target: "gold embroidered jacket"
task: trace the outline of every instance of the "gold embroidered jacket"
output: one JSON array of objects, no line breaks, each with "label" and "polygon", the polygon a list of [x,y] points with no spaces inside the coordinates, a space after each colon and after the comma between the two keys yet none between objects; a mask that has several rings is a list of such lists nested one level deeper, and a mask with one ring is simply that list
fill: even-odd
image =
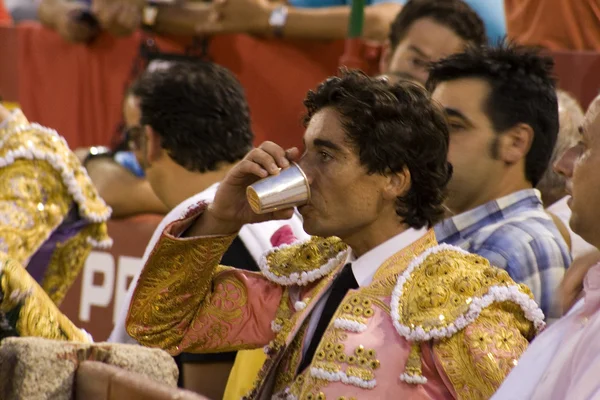
[{"label": "gold embroidered jacket", "polygon": [[439,399],[485,399],[494,392],[543,323],[543,316],[526,287],[514,283],[506,272],[489,266],[486,260],[451,246],[436,244],[433,231],[381,264],[370,286],[349,291],[334,315],[320,343],[312,363],[304,372],[296,373],[301,360],[308,318],[319,299],[326,293],[348,256],[347,247],[337,238],[313,238],[307,242],[291,246],[284,246],[266,254],[260,266],[263,273],[252,273],[220,266],[218,262],[234,237],[177,238],[203,210],[196,213],[168,227],[158,242],[142,273],[132,301],[127,326],[129,334],[144,345],[162,348],[174,354],[184,351],[213,352],[263,347],[268,355],[255,388],[247,398],[316,399],[363,399],[384,398]]},{"label": "gold embroidered jacket", "polygon": [[91,337],[83,331],[74,326],[68,318],[62,314],[41,287],[37,284],[20,264],[10,258],[6,254],[0,253],[0,340],[9,336],[31,336],[57,340],[61,340],[81,342],[91,342]]},{"label": "gold embroidered jacket", "polygon": [[[15,110],[11,119],[0,129],[0,250],[22,265],[26,265],[35,279],[39,281],[55,303],[59,304],[81,270],[93,246],[106,248],[111,243],[107,233],[106,222],[110,216],[111,211],[99,196],[86,172],[75,155],[70,150],[64,139],[54,131],[28,121],[20,110]],[[52,236],[71,211],[80,222],[77,229],[72,229],[54,241]],[[37,253],[45,242],[43,255]],[[50,243],[51,249],[46,251]]]}]

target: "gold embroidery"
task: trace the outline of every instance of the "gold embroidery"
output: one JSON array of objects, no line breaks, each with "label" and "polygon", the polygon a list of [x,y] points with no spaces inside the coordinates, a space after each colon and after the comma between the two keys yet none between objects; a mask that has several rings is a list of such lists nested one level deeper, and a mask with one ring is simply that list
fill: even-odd
[{"label": "gold embroidery", "polygon": [[[453,386],[458,398],[465,400],[489,398],[497,389],[528,345],[527,337],[531,336],[533,332],[532,324],[526,320],[522,312],[514,314],[506,303],[492,305],[484,310],[476,321],[450,338],[436,341],[434,345],[434,354],[438,357],[445,372]],[[530,328],[520,332],[518,326]]]},{"label": "gold embroidery", "polygon": [[[285,280],[290,279],[289,283],[296,283],[303,273],[317,270],[324,267],[331,260],[347,249],[347,246],[339,238],[333,237],[328,238],[312,237],[308,241],[298,245],[294,245],[280,249],[276,249],[266,255],[266,266],[261,266],[266,276],[271,274],[279,281],[280,278]],[[329,270],[323,272],[322,277],[334,269],[338,266],[331,264]]]},{"label": "gold embroidery", "polygon": [[[444,328],[453,323],[467,311],[473,298],[483,296],[494,285],[505,285],[513,282],[506,271],[490,266],[487,260],[477,255],[461,253],[453,250],[442,250],[428,256],[412,273],[409,279],[405,282],[399,304],[393,305],[399,307],[399,322],[406,326],[420,326],[427,332],[435,328]],[[531,293],[528,289],[526,293],[531,297]]]},{"label": "gold embroidery", "polygon": [[[211,302],[212,296],[208,296],[210,291],[214,273],[218,270],[221,274],[228,269],[217,266],[223,254],[227,249],[235,236],[199,238],[183,242],[163,234],[142,273],[132,301],[127,327],[128,333],[142,344],[151,347],[159,347],[173,353],[180,351],[178,346],[192,323],[205,308],[216,309]],[[227,323],[215,325],[209,336],[197,339],[204,343],[210,343],[214,350],[231,347],[232,343],[219,343],[219,338],[223,338]],[[244,302],[248,299],[244,289],[232,284],[232,288],[237,288],[237,301]],[[226,316],[238,317],[234,311]],[[241,303],[237,303],[229,308],[233,310]],[[223,300],[220,296],[215,302]],[[224,280],[224,284],[232,282]]]},{"label": "gold embroidery", "polygon": [[[106,221],[110,216],[110,210],[99,196],[87,173],[80,163],[76,155],[70,151],[66,141],[55,132],[36,124],[30,124],[19,109],[4,129],[0,129],[0,158],[9,162],[13,159],[36,165],[34,169],[30,167],[27,176],[31,178],[41,164],[46,165],[45,169],[49,168],[55,170],[58,174],[58,182],[62,182],[63,186],[59,189],[55,189],[57,193],[61,192],[63,196],[73,200],[78,204],[81,216],[92,222],[99,222]],[[14,154],[27,153],[27,157],[31,157],[35,160],[23,160]],[[38,185],[46,190],[55,186]],[[40,203],[45,206],[45,200]],[[8,167],[4,166],[0,172]]]},{"label": "gold embroidery", "polygon": [[0,251],[9,255],[16,261],[23,264],[33,255],[62,221],[67,213],[72,202],[58,172],[45,162],[32,160],[16,160],[10,165],[0,168]]},{"label": "gold embroidery", "polygon": [[199,333],[194,336],[193,346],[188,347],[188,351],[192,352],[204,349],[218,349],[223,352],[244,349],[255,348],[255,346],[246,346],[240,343],[227,342],[227,338],[232,328],[241,322],[243,315],[242,309],[247,305],[247,295],[245,287],[237,278],[227,274],[223,274],[223,276],[217,276],[213,281],[214,290],[208,293],[204,301],[204,306],[201,314],[195,321],[188,334],[193,334],[195,330],[195,326],[205,327],[210,325],[210,330]]},{"label": "gold embroidery", "polygon": [[[368,322],[368,318],[374,314],[374,306],[378,307],[386,313],[390,312],[389,298],[399,276],[413,259],[427,249],[437,244],[434,233],[431,229],[427,234],[415,242],[408,248],[403,249],[384,262],[375,275],[372,284],[346,296],[342,303],[332,318],[332,322],[326,330],[315,354],[315,359],[311,366],[324,369],[328,371],[341,371],[341,365],[346,365],[346,374],[349,367],[354,372],[362,371],[359,376],[366,377],[375,376],[374,371],[380,367],[380,362],[376,357],[376,352],[372,349],[352,349],[351,353],[338,353],[336,357],[332,362],[328,362],[326,358],[329,350],[343,348],[342,342],[346,341],[349,333],[342,329],[338,329],[333,326],[334,321],[341,318],[365,324]],[[303,382],[299,382],[299,377],[289,386],[290,393],[300,398],[307,393],[313,393],[330,382],[312,376],[308,367],[301,376]],[[356,307],[362,308],[362,314],[358,317],[354,313]],[[361,352],[361,356],[356,356],[355,351]]]},{"label": "gold embroidery", "polygon": [[4,315],[18,311],[15,327],[19,336],[33,336],[59,340],[89,342],[89,338],[61,313],[50,299],[22,266],[4,254],[0,254],[1,276],[2,300],[0,310]]},{"label": "gold embroidery", "polygon": [[92,247],[87,238],[91,238],[98,242],[108,239],[105,224],[92,224],[85,227],[74,236],[63,243],[57,243],[56,248],[53,253],[50,260],[41,286],[55,303],[60,306],[68,290],[72,285],[82,269],[87,258],[91,251]]}]

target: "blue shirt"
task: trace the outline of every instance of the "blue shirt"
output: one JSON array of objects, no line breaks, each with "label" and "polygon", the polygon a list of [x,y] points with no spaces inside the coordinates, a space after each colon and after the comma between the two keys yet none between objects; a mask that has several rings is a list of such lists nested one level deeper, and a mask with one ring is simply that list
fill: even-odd
[{"label": "blue shirt", "polygon": [[[504,4],[503,0],[465,0],[466,3],[478,14],[485,24],[487,35],[491,44],[495,44],[506,35],[506,21],[505,17]],[[289,4],[295,7],[304,8],[310,8],[329,7],[347,5],[351,5],[352,0],[290,0]],[[381,3],[392,2],[405,4],[407,0],[365,0],[365,5],[371,5]]]},{"label": "blue shirt", "polygon": [[545,211],[538,191],[533,189],[519,191],[443,221],[434,227],[438,242],[457,246],[488,259],[492,265],[506,270],[516,282],[526,284],[531,290],[540,307],[545,314],[548,322],[560,317],[561,313],[556,300],[557,289],[571,260],[570,251],[552,219]]},{"label": "blue shirt", "polygon": [[139,164],[133,152],[129,151],[122,151],[115,153],[114,158],[115,162],[116,162],[128,170],[136,176],[141,178],[145,176],[144,171]]}]

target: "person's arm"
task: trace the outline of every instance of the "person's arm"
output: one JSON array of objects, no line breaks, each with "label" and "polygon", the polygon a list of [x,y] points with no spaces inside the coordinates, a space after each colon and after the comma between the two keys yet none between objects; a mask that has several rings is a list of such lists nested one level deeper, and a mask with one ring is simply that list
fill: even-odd
[{"label": "person's arm", "polygon": [[522,316],[520,310],[516,311],[512,304],[498,303],[484,309],[476,320],[464,329],[448,338],[436,341],[433,346],[433,351],[442,374],[446,375],[448,381],[454,390],[457,400],[486,399],[490,398],[499,387],[526,349],[534,334],[533,324]]},{"label": "person's arm", "polygon": [[[273,35],[273,29],[269,24],[269,19],[274,9],[281,5],[263,0],[228,0],[223,2],[216,2],[211,5],[213,17],[208,16],[196,23],[195,33],[213,34],[218,33],[246,33],[264,35]],[[287,18],[282,30],[283,37],[290,38],[319,39],[323,40],[336,39],[342,39],[347,36],[350,11],[350,6],[342,6],[315,8],[301,8],[289,6],[287,10]],[[398,3],[386,2],[365,7],[365,19],[363,37],[369,40],[382,41],[386,39],[392,22],[402,6]],[[220,15],[219,19],[213,16]]]},{"label": "person's arm", "polygon": [[39,21],[45,26],[55,31],[59,34],[66,40],[73,43],[88,42],[99,34],[98,26],[89,24],[78,18],[86,9],[85,5],[74,1],[71,2],[63,0],[41,0],[38,6],[37,13]]},{"label": "person's arm", "polygon": [[98,157],[88,161],[85,166],[91,179],[98,191],[100,195],[113,210],[112,217],[119,218],[146,213],[166,214],[167,208],[156,195],[152,189],[148,181],[137,177],[109,157]]},{"label": "person's arm", "polygon": [[141,274],[133,296],[126,324],[128,334],[144,346],[161,348],[174,355],[183,352],[219,352],[262,347],[274,338],[271,326],[284,295],[283,287],[268,280],[261,274],[220,266],[219,262],[236,235],[226,235],[185,238],[180,237],[205,212],[206,204],[202,203],[186,218],[168,226],[154,248]]},{"label": "person's arm", "polygon": [[[342,39],[347,36],[350,11],[350,6],[339,6],[335,7],[311,8],[301,8],[289,7],[287,21],[283,29],[283,36],[293,38],[320,39]],[[365,39],[377,41],[384,41],[387,37],[391,23],[402,7],[396,3],[382,3],[365,7],[365,17],[363,35]],[[265,33],[271,33],[272,29],[267,25]],[[273,10],[272,4],[269,10]]]},{"label": "person's arm", "polygon": [[212,204],[200,203],[190,210],[184,218],[169,225],[156,244],[141,274],[133,296],[126,325],[128,334],[145,346],[159,347],[174,354],[184,351],[193,352],[217,352],[262,347],[275,337],[270,326],[282,301],[290,301],[283,287],[269,280],[261,274],[219,266],[222,257],[244,224],[291,217],[293,213],[292,208],[258,216],[253,212],[246,198],[246,188],[258,179],[277,174],[292,161],[299,158],[299,151],[295,147],[286,151],[274,143],[266,142],[251,151],[231,169],[220,184]]}]

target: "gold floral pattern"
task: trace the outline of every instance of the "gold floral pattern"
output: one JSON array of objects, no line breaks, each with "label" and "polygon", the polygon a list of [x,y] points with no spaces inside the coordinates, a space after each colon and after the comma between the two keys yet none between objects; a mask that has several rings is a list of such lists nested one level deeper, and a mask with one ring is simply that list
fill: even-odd
[{"label": "gold floral pattern", "polygon": [[81,269],[92,246],[88,238],[97,243],[108,244],[109,240],[105,223],[110,216],[110,209],[99,196],[87,174],[77,158],[69,149],[64,139],[55,132],[36,124],[30,124],[18,109],[4,128],[0,129],[0,251],[7,254],[16,261],[25,265],[52,233],[62,222],[74,204],[78,205],[78,213],[91,224],[71,240],[58,246],[50,261],[43,287],[49,291],[51,298],[59,304]]},{"label": "gold floral pattern", "polygon": [[[324,333],[323,338],[317,349],[312,366],[331,372],[343,371],[346,375],[355,376],[366,381],[372,380],[367,378],[375,377],[375,371],[381,366],[374,349],[356,348],[349,354],[343,345],[351,332],[334,326],[336,319],[345,319],[368,324],[369,319],[376,307],[389,314],[390,310],[389,297],[396,283],[399,274],[403,272],[413,259],[427,249],[437,244],[434,233],[430,231],[407,248],[403,249],[384,262],[375,275],[372,283],[366,287],[362,287],[357,291],[351,291],[344,299],[333,316],[331,323]],[[289,391],[298,398],[302,398],[307,394],[316,394],[330,382],[314,376],[310,373],[309,367],[289,386]]]},{"label": "gold floral pattern", "polygon": [[54,251],[50,260],[41,285],[48,295],[57,305],[61,304],[68,290],[72,285],[84,266],[85,261],[92,250],[92,246],[89,240],[91,238],[98,242],[104,240],[108,237],[105,224],[92,224],[85,227],[74,236],[63,243],[58,243]]},{"label": "gold floral pattern", "polygon": [[339,238],[333,237],[327,238],[313,237],[305,242],[275,249],[267,253],[263,261],[259,265],[264,275],[275,282],[284,285],[304,285],[317,280],[327,275],[337,267],[342,260],[337,259],[343,251],[347,250],[347,245],[342,242]]},{"label": "gold floral pattern", "polygon": [[10,259],[4,254],[0,253],[0,267],[2,298],[0,305],[0,312],[5,315],[11,312],[18,311],[15,328],[18,336],[33,336],[51,339],[84,342],[90,342],[89,337],[82,331],[75,327],[69,319],[62,314],[46,294],[20,264]]},{"label": "gold floral pattern", "polygon": [[[210,344],[214,350],[227,351],[234,344],[218,342],[230,321],[219,321],[219,318],[230,317],[237,318],[236,308],[242,307],[247,302],[247,293],[232,281],[226,279],[220,282],[221,286],[215,285],[217,289],[227,288],[236,290],[236,294],[229,298],[211,293],[213,277],[218,270],[221,274],[228,269],[218,266],[220,259],[236,236],[200,238],[182,241],[163,233],[141,275],[133,297],[127,327],[128,333],[143,345],[162,348],[174,354],[184,350],[178,347],[197,317],[209,312],[198,325],[214,323],[214,328],[204,336],[195,338],[203,343],[193,343],[194,348]],[[229,304],[229,310],[224,313],[218,311],[218,304]]]},{"label": "gold floral pattern", "polygon": [[[514,283],[506,271],[490,266],[487,260],[477,255],[459,252],[450,249],[446,249],[428,255],[419,266],[412,271],[410,278],[405,282],[399,302],[399,322],[405,326],[421,326],[426,333],[431,330],[444,328],[465,314],[474,298],[479,298],[486,294],[491,286],[506,286]],[[528,297],[532,298],[531,292],[525,286],[519,287]]]},{"label": "gold floral pattern", "polygon": [[[20,110],[16,110],[15,114],[4,128],[0,129],[0,159],[9,164],[16,160],[27,159],[39,164],[44,163],[59,173],[58,181],[64,184],[61,190],[67,191],[64,195],[76,202],[83,217],[92,222],[105,222],[110,216],[111,210],[100,197],[89,177],[75,154],[71,152],[65,140],[54,131],[43,127],[37,124],[31,124]],[[36,168],[30,168],[30,174],[35,172]],[[41,188],[48,188],[40,184]]]},{"label": "gold floral pattern", "polygon": [[[534,331],[531,322],[526,321],[522,313],[515,313],[509,310],[502,304],[493,304],[488,308],[484,309],[476,321],[450,338],[437,341],[434,345],[434,352],[438,357],[445,372],[450,380],[459,399],[464,400],[472,400],[487,399],[494,393],[513,367],[516,365],[516,361],[527,348],[528,342]],[[519,326],[530,328],[519,332]]]},{"label": "gold floral pattern", "polygon": [[60,224],[68,212],[72,201],[61,179],[60,173],[44,162],[25,160],[15,160],[11,165],[0,168],[0,251],[8,254],[17,262],[25,264]]}]

